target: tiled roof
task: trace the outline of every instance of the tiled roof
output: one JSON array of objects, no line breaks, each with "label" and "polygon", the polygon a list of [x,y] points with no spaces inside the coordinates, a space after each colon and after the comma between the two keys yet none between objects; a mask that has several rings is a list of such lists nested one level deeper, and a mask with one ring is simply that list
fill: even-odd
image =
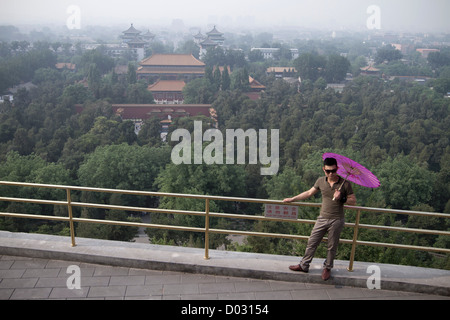
[{"label": "tiled roof", "polygon": [[137,70],[138,75],[139,74],[175,74],[173,75],[180,74],[204,74],[204,69],[195,69],[193,70],[192,68],[186,69],[182,68],[176,69],[178,68],[169,69],[148,67],[149,68],[141,67]]},{"label": "tiled roof", "polygon": [[148,43],[144,41],[139,37],[137,36],[135,37],[131,40],[126,43],[128,44],[144,44]]},{"label": "tiled roof", "polygon": [[216,26],[214,26],[214,28],[209,32],[207,32],[207,35],[210,36],[221,36],[224,34],[220,32],[216,29]]},{"label": "tiled roof", "polygon": [[376,68],[371,65],[367,66],[359,69],[362,71],[376,72],[380,71],[380,70]]},{"label": "tiled roof", "polygon": [[75,64],[71,63],[56,63],[55,67],[58,69],[62,69],[66,68],[70,70],[75,70],[76,66]]},{"label": "tiled roof", "polygon": [[[217,114],[214,108],[212,108],[211,104],[163,104],[165,105],[157,104],[111,104],[114,113],[121,116],[125,120],[141,119],[143,120],[155,116],[162,118],[167,118],[167,114],[173,117],[203,115],[207,117],[211,117],[217,122]],[[81,113],[85,107],[80,104],[76,104],[75,107],[77,113]]]},{"label": "tiled roof", "polygon": [[252,89],[262,89],[262,90],[266,88],[266,87],[256,80],[250,76],[249,77],[249,84]]},{"label": "tiled roof", "polygon": [[270,67],[265,71],[268,72],[283,73],[284,71],[289,72],[291,69],[291,72],[297,72],[295,68],[293,67]]},{"label": "tiled roof", "polygon": [[153,84],[148,86],[148,90],[152,91],[153,92],[161,91],[180,92],[182,91],[185,85],[185,82],[181,80],[159,80],[159,81]]},{"label": "tiled roof", "polygon": [[131,24],[130,28],[127,30],[122,32],[125,34],[130,34],[128,33],[136,34],[140,34],[141,32],[134,28],[133,24]]},{"label": "tiled roof", "polygon": [[186,115],[195,116],[199,114],[209,117],[210,113],[211,105],[209,104],[166,104],[162,105],[152,104],[112,104],[113,112],[117,113],[120,109],[120,114],[123,119],[146,119],[152,116],[166,117],[167,114],[171,114],[173,116],[179,116]]},{"label": "tiled roof", "polygon": [[204,63],[196,59],[193,55],[189,54],[155,54],[141,61],[141,66],[205,66]]},{"label": "tiled roof", "polygon": [[217,45],[217,42],[215,42],[209,38],[208,38],[200,43],[202,44],[200,45],[205,46],[213,46]]}]

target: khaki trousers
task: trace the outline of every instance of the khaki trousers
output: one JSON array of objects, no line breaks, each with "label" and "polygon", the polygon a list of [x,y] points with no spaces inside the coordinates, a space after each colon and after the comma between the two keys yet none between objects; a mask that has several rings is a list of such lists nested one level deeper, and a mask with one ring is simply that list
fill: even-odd
[{"label": "khaki trousers", "polygon": [[328,245],[327,257],[323,264],[324,268],[332,269],[337,250],[337,249],[341,232],[344,226],[345,220],[344,218],[339,219],[327,219],[319,217],[316,222],[312,231],[306,247],[305,254],[302,259],[300,263],[301,268],[306,271],[309,271],[309,266],[312,260],[316,250],[323,238],[328,231]]}]

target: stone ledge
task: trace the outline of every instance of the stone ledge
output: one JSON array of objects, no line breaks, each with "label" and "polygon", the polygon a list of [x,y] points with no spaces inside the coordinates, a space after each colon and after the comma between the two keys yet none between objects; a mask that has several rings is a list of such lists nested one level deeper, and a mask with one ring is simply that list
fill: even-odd
[{"label": "stone ledge", "polygon": [[324,282],[321,278],[321,272],[323,259],[314,259],[307,274],[290,271],[287,266],[300,262],[298,257],[214,250],[209,250],[210,260],[204,260],[204,249],[168,246],[82,238],[76,238],[77,246],[71,247],[70,237],[35,234],[15,233],[0,231],[0,254],[7,255],[72,261],[146,269],[162,270],[206,274],[309,283],[316,283],[339,286],[367,287],[367,280],[373,274],[366,269],[371,265],[377,265],[381,271],[381,289],[387,290],[404,291],[450,296],[450,271],[444,270],[396,265],[370,263],[354,261],[354,272],[347,272],[348,261],[336,261],[330,280]]}]

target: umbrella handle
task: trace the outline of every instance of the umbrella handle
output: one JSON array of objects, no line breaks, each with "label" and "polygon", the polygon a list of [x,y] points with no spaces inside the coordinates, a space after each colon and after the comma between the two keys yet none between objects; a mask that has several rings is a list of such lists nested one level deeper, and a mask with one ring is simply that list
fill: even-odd
[{"label": "umbrella handle", "polygon": [[[339,191],[340,191],[348,176],[348,174],[340,186],[338,190]],[[335,197],[334,196],[332,200],[335,201]]]}]

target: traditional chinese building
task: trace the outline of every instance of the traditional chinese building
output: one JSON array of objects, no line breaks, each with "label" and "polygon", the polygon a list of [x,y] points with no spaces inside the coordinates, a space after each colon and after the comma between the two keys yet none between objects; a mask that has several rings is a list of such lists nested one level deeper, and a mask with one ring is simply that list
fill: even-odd
[{"label": "traditional chinese building", "polygon": [[378,76],[380,73],[380,69],[378,69],[374,67],[371,65],[361,68],[360,69],[361,73],[359,74],[363,75],[367,75]]},{"label": "traditional chinese building", "polygon": [[250,76],[249,77],[249,83],[250,91],[245,93],[251,100],[259,100],[261,97],[261,93],[267,88],[258,81]]},{"label": "traditional chinese building", "polygon": [[216,25],[211,31],[207,32],[206,37],[207,38],[202,41],[200,39],[200,31],[198,35],[194,37],[194,42],[199,43],[200,49],[200,58],[204,57],[205,56],[208,49],[217,47],[218,46],[223,46],[224,41],[225,39],[223,36],[224,34],[220,32],[216,29]]},{"label": "traditional chinese building", "polygon": [[149,42],[153,40],[154,40],[155,36],[155,34],[151,33],[149,29],[146,33],[141,36],[143,40]]},{"label": "traditional chinese building", "polygon": [[224,34],[220,32],[216,29],[216,26],[214,26],[214,27],[211,31],[207,32],[207,38],[214,42],[218,45],[222,46],[224,42],[225,38],[223,36]]},{"label": "traditional chinese building", "polygon": [[136,55],[137,61],[141,61],[145,56],[145,48],[147,48],[149,44],[155,37],[149,30],[142,36],[140,31],[134,28],[133,24],[131,24],[130,28],[122,32],[124,34],[121,36],[123,43],[127,45],[129,49],[133,51]]},{"label": "traditional chinese building", "polygon": [[182,91],[186,83],[182,80],[160,80],[155,83],[148,86],[148,90],[152,92],[155,103],[160,104],[183,104],[184,100]]},{"label": "traditional chinese building", "polygon": [[141,34],[141,31],[138,30],[134,28],[133,24],[131,24],[130,28],[122,32],[124,34],[120,37],[124,40],[122,41],[126,43],[131,40],[132,40]]},{"label": "traditional chinese building", "polygon": [[140,67],[138,67],[137,73],[138,79],[146,79],[152,82],[159,80],[179,80],[188,81],[194,79],[203,77],[205,73],[205,64],[190,54],[155,54],[145,59],[140,62]]},{"label": "traditional chinese building", "polygon": [[[185,104],[181,105],[175,104],[160,105],[156,104],[111,104],[113,112],[124,120],[133,121],[135,128],[135,132],[137,135],[145,120],[154,117],[160,118],[162,139],[167,132],[168,127],[171,123],[173,118],[195,116],[202,115],[212,119],[217,123],[217,115],[215,109],[209,104]],[[75,107],[77,113],[81,113],[83,110],[83,105],[77,104]]]},{"label": "traditional chinese building", "polygon": [[427,59],[429,54],[433,52],[440,52],[440,50],[438,49],[419,48],[415,50],[420,53],[423,58]]},{"label": "traditional chinese building", "polygon": [[294,77],[296,75],[297,71],[294,67],[270,67],[266,69],[266,73],[269,74],[274,74],[276,78],[290,77]]},{"label": "traditional chinese building", "polygon": [[194,42],[198,45],[200,46],[200,43],[206,39],[206,35],[205,37],[201,32],[200,30],[194,37]]}]

